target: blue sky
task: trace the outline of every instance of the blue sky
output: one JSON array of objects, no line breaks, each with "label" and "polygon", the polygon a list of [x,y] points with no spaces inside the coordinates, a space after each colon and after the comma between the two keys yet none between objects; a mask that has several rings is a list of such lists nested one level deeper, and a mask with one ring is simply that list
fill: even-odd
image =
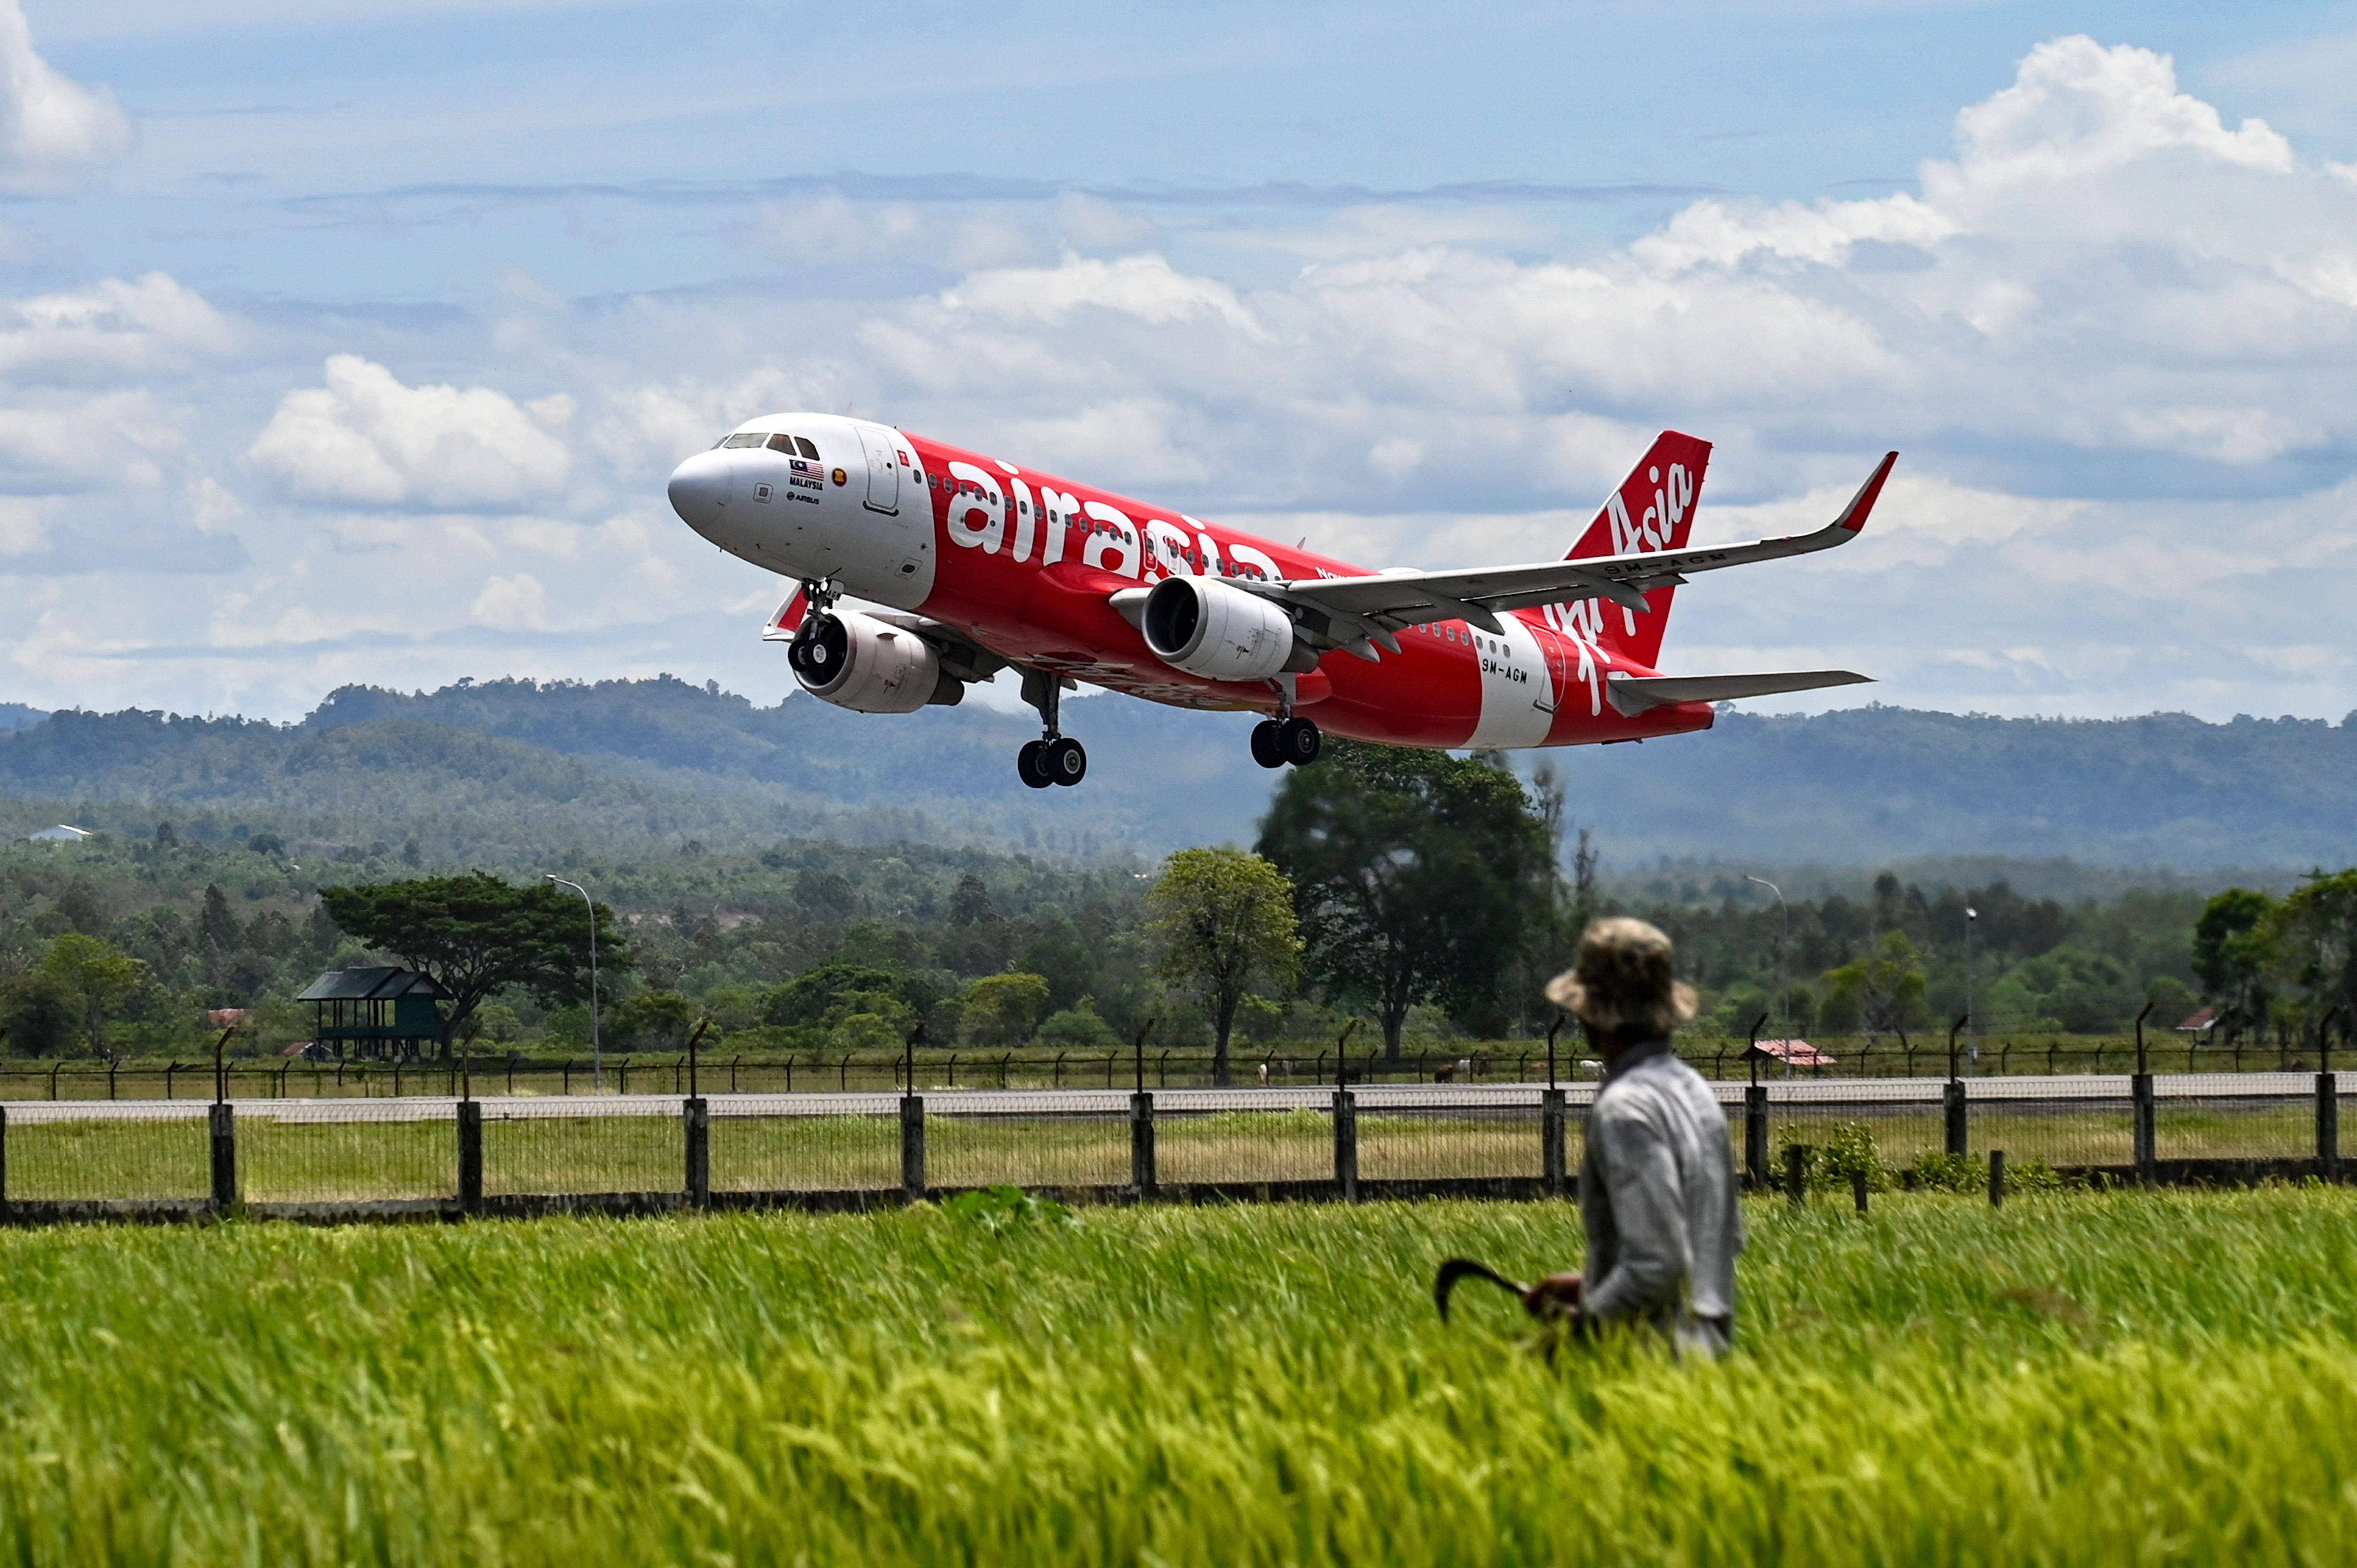
[{"label": "blue sky", "polygon": [[1889,445],[1907,452],[1879,535],[1833,561],[1761,568],[1682,595],[1668,657],[1682,671],[1847,663],[1884,681],[1834,698],[2003,712],[2343,714],[2357,705],[2356,538],[2357,6],[1968,5],[756,7],[550,4],[34,3],[17,17],[0,4],[0,700],[295,715],[339,682],[673,672],[766,696],[790,682],[752,628],[776,585],[698,545],[662,506],[662,476],[721,427],[780,406],[845,408],[1388,565],[1548,556],[1663,424],[1719,442],[1697,528],[1714,539],[1816,521]]}]

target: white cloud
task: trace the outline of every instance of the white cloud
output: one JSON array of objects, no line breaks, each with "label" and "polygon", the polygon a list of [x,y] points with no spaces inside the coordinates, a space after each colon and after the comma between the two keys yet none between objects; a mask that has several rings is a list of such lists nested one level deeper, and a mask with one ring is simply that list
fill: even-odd
[{"label": "white cloud", "polygon": [[29,499],[18,497],[0,497],[0,557],[21,557],[32,554],[47,542],[47,534],[40,504]]},{"label": "white cloud", "polygon": [[0,389],[0,473],[23,488],[53,493],[87,490],[151,490],[163,483],[163,458],[176,455],[182,443],[178,413],[145,391],[131,390],[91,393],[35,389],[28,392]]},{"label": "white cloud", "polygon": [[1828,265],[1845,263],[1858,242],[1867,241],[1925,249],[1958,232],[1954,220],[1907,193],[1873,200],[1823,203],[1811,209],[1791,200],[1774,207],[1705,200],[1678,212],[1664,232],[1641,238],[1631,248],[1635,257],[1666,273],[1707,263],[1730,267],[1755,252]]},{"label": "white cloud", "polygon": [[1232,289],[1212,280],[1182,274],[1158,255],[1143,254],[1106,261],[1067,255],[1059,266],[980,273],[942,296],[942,305],[950,312],[968,311],[1005,319],[1060,323],[1077,310],[1094,307],[1159,326],[1210,315],[1247,334],[1257,329]]},{"label": "white cloud", "polygon": [[0,180],[24,189],[53,187],[86,166],[122,153],[132,141],[131,125],[109,92],[79,85],[55,71],[36,51],[20,0],[0,0]]},{"label": "white cloud", "polygon": [[392,505],[419,502],[436,507],[500,509],[544,502],[565,480],[572,467],[569,450],[554,431],[571,418],[572,400],[561,397],[520,406],[505,394],[487,388],[402,384],[386,368],[357,356],[340,353],[327,360],[324,387],[289,392],[247,453],[248,459],[305,499]]},{"label": "white cloud", "polygon": [[1958,114],[1957,130],[1964,153],[1955,177],[1983,186],[2014,183],[2050,184],[2119,168],[2169,150],[2183,149],[2201,158],[2270,173],[2290,173],[2295,163],[2289,144],[2260,120],[2251,119],[2229,132],[2215,107],[2179,91],[2169,58],[2134,47],[2104,48],[2087,37],[2075,35],[2038,46],[2020,64],[2016,83]]},{"label": "white cloud", "polygon": [[17,385],[34,382],[84,384],[183,373],[199,361],[229,353],[237,339],[230,323],[202,296],[157,271],[134,280],[106,279],[81,290],[0,302],[0,375]]},{"label": "white cloud", "polygon": [[469,608],[472,618],[479,624],[495,627],[523,627],[537,629],[547,626],[546,594],[541,582],[529,574],[518,573],[509,577],[490,577]]}]

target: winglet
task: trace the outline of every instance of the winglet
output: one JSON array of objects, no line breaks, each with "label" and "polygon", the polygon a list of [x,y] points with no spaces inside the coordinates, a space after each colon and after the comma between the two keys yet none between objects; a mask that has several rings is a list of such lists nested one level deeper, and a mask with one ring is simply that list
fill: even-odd
[{"label": "winglet", "polygon": [[1832,526],[1846,531],[1854,535],[1861,532],[1900,455],[1896,450],[1888,453]]}]

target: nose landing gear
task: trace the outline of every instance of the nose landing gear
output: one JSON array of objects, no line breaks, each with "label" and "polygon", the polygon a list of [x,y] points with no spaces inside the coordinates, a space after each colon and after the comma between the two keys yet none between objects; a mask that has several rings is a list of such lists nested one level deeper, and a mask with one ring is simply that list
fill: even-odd
[{"label": "nose landing gear", "polygon": [[1296,715],[1264,721],[1254,727],[1250,742],[1253,757],[1262,767],[1272,769],[1288,765],[1306,766],[1315,762],[1322,751],[1322,731],[1311,721]]},{"label": "nose landing gear", "polygon": [[1043,789],[1051,785],[1076,786],[1085,776],[1088,759],[1081,741],[1060,734],[1060,678],[1050,672],[1026,670],[1023,680],[1023,698],[1039,712],[1045,732],[1041,739],[1026,743],[1017,753],[1017,776],[1028,788]]}]

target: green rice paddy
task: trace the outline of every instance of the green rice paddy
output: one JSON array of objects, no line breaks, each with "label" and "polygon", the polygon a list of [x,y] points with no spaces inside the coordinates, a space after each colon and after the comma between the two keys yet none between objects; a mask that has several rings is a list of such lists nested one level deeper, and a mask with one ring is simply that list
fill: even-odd
[{"label": "green rice paddy", "polygon": [[1889,1194],[1862,1219],[1842,1203],[1751,1205],[1738,1353],[1724,1365],[1677,1364],[1642,1342],[1564,1347],[1550,1362],[1511,1300],[1467,1287],[1455,1326],[1437,1323],[1426,1292],[1437,1260],[1461,1251],[1520,1274],[1577,1262],[1578,1220],[1567,1204],[1442,1204],[1087,1210],[997,1226],[934,1208],[856,1217],[755,1216],[322,1230],[264,1224],[0,1232],[0,1557],[20,1562],[1603,1563],[2333,1563],[2357,1557],[2357,1195],[2313,1187],[2230,1194],[2072,1194],[2008,1202]]}]

